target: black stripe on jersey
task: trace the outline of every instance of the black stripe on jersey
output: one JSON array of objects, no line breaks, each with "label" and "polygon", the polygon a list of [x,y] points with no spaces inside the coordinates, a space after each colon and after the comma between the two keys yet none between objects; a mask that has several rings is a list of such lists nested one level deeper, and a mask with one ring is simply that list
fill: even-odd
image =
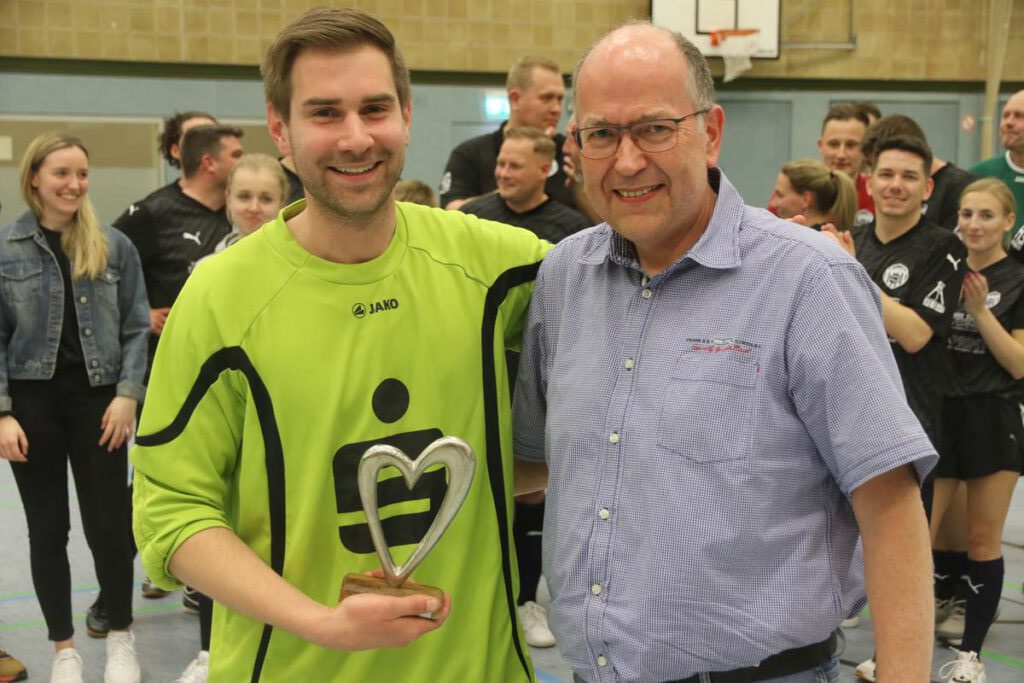
[{"label": "black stripe on jersey", "polygon": [[511,557],[508,518],[506,511],[505,487],[503,476],[504,457],[502,452],[494,352],[494,332],[499,309],[511,289],[535,280],[540,264],[538,263],[513,268],[502,273],[488,291],[485,302],[482,325],[482,352],[483,388],[488,474],[498,525],[502,559],[502,569],[514,644],[528,681],[533,678],[518,634],[516,604],[512,579]]},{"label": "black stripe on jersey", "polygon": [[[213,354],[204,362],[194,383],[178,413],[170,425],[154,433],[138,436],[135,442],[142,446],[154,446],[170,442],[181,434],[201,400],[225,370],[241,371],[248,383],[256,409],[265,448],[265,464],[267,473],[270,520],[270,566],[279,576],[283,574],[286,529],[285,470],[282,445],[269,392],[243,349],[236,346],[221,349]],[[266,656],[273,627],[265,624],[262,634],[251,678],[254,683],[259,681]]]}]

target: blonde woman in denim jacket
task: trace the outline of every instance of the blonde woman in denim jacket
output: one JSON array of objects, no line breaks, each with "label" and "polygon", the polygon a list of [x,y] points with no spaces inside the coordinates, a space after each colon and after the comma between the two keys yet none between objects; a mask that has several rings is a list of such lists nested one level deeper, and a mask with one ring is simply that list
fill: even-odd
[{"label": "blonde woman in denim jacket", "polygon": [[132,563],[126,444],[134,429],[137,404],[142,401],[149,316],[139,257],[125,235],[100,225],[88,199],[88,153],[80,140],[64,133],[44,133],[30,143],[21,165],[22,195],[31,210],[0,230],[0,457],[10,461],[28,522],[32,580],[56,651],[51,681],[82,681],[82,661],[74,647],[71,607],[71,580],[66,548],[70,523],[67,471],[70,460],[84,529],[111,620],[104,679],[106,683],[137,682],[141,677],[131,631]]}]

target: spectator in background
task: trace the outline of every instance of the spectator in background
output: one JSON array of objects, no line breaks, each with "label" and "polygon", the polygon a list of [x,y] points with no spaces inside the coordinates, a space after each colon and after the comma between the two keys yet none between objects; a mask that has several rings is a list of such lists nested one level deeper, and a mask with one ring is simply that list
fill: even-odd
[{"label": "spectator in background", "polygon": [[89,157],[82,141],[65,133],[44,133],[29,143],[20,168],[22,197],[30,209],[0,232],[0,257],[4,279],[0,300],[0,457],[11,462],[28,527],[32,581],[55,649],[51,682],[82,683],[83,663],[75,648],[71,608],[71,576],[67,553],[69,528],[68,467],[73,473],[82,522],[110,619],[104,680],[108,683],[136,683],[142,678],[131,630],[133,577],[126,444],[134,430],[137,405],[143,400],[148,320],[145,290],[138,254],[125,235],[100,225],[89,199]]},{"label": "spectator in background", "polygon": [[590,221],[580,213],[552,199],[545,191],[548,174],[556,155],[556,143],[541,130],[529,127],[508,127],[493,172],[498,191],[462,204],[460,210],[487,219],[529,229],[540,237],[554,243],[571,234],[591,225]]},{"label": "spectator in background", "polygon": [[[922,210],[930,222],[951,229],[957,228],[959,199],[963,189],[978,177],[952,163],[934,156],[930,170],[933,186],[932,192],[923,205]],[[862,148],[865,158],[870,159],[879,141],[886,138],[896,136],[912,136],[927,141],[925,134],[918,124],[910,117],[900,114],[890,114],[878,120],[869,127],[862,142]]]},{"label": "spectator in background", "polygon": [[855,182],[858,200],[858,209],[855,219],[855,225],[869,224],[874,218],[874,205],[867,188],[867,178],[862,172],[865,167],[861,144],[870,120],[867,114],[856,106],[848,103],[835,105],[830,108],[823,122],[821,137],[817,140],[823,163],[832,170],[845,173]]},{"label": "spectator in background", "polygon": [[169,165],[175,168],[181,168],[181,147],[184,135],[189,129],[199,125],[215,125],[219,122],[210,114],[198,111],[175,112],[175,114],[165,119],[162,131],[158,136],[158,149]]},{"label": "spectator in background", "polygon": [[400,181],[396,184],[395,191],[395,200],[415,203],[435,208],[438,207],[436,196],[432,188],[422,181],[413,179],[405,179]]},{"label": "spectator in background", "polygon": [[824,223],[833,223],[840,232],[848,230],[853,226],[856,210],[856,190],[853,182],[847,174],[834,172],[818,160],[804,159],[785,163],[777,178],[774,191],[768,208],[781,218],[788,219],[801,214],[810,227],[819,230]]},{"label": "spectator in background", "polygon": [[1015,226],[1010,236],[1010,246],[1009,253],[1019,261],[1024,262],[1024,207],[1024,177],[1024,90],[1020,90],[1011,96],[1003,108],[999,129],[1000,141],[1005,150],[1004,154],[995,156],[981,162],[969,170],[980,177],[996,177],[1003,181],[1013,193],[1018,209]]},{"label": "spectator in background", "polygon": [[967,489],[968,555],[964,575],[966,603],[966,623],[956,657],[939,671],[947,681],[980,683],[986,678],[979,654],[999,603],[1005,573],[1002,549],[1002,534],[1013,493],[1022,470],[1021,445],[1024,441],[1020,412],[1024,388],[1024,266],[1007,256],[1003,240],[1015,226],[1015,200],[1005,184],[992,177],[969,184],[960,200],[959,233],[966,246],[968,272],[964,278],[963,293],[953,318],[948,343],[954,367],[952,386],[943,407],[941,456],[937,469],[931,526],[933,537],[938,533],[948,504],[961,484]]},{"label": "spectator in background", "polygon": [[282,157],[278,160],[284,172],[289,185],[289,190],[287,196],[286,204],[290,204],[300,199],[304,198],[304,189],[300,179],[296,172],[293,156],[287,155]]},{"label": "spectator in background", "polygon": [[[563,110],[565,87],[558,65],[551,60],[535,57],[524,57],[513,66],[507,78],[507,88],[510,113],[507,121],[503,122],[497,131],[472,138],[461,143],[453,150],[447,162],[440,186],[440,203],[443,208],[456,209],[469,200],[484,195],[496,188],[494,170],[506,128],[527,126],[538,128],[554,140],[557,149],[562,149],[565,137],[555,131]],[[546,191],[549,196],[571,207],[575,207],[570,178],[559,163],[553,161],[548,172]]]}]

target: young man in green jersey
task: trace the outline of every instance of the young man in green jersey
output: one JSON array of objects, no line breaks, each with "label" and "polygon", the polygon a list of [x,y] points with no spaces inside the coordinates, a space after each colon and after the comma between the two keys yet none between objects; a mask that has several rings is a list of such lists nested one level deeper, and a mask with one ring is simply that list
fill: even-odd
[{"label": "young man in green jersey", "polygon": [[[216,599],[209,675],[212,680],[360,681],[365,680],[533,681],[532,668],[516,616],[514,554],[510,540],[513,485],[509,392],[504,350],[517,345],[537,268],[549,245],[528,232],[462,215],[394,201],[393,191],[402,169],[411,118],[409,75],[387,27],[356,9],[322,8],[308,11],[285,28],[270,48],[263,66],[270,131],[282,155],[291,155],[307,198],[282,210],[276,221],[196,269],[167,319],[134,452],[136,530],[144,565],[154,581],[169,588],[184,581]],[[370,444],[387,443],[414,457],[440,436],[458,436],[474,447],[477,474],[459,515],[413,576],[450,594],[440,606],[425,596],[398,598],[364,595],[338,600],[344,574],[379,569],[355,481],[358,459]],[[409,554],[434,519],[448,486],[443,472],[426,472],[411,490],[399,481],[382,481],[378,495],[386,538],[398,560]],[[415,616],[437,609],[441,617],[433,622]]]}]

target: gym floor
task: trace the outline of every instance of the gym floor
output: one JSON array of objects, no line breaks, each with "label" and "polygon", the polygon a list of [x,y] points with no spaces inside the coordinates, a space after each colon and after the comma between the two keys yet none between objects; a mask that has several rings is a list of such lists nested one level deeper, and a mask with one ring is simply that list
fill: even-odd
[{"label": "gym floor", "polygon": [[[10,468],[0,463],[0,637],[0,646],[20,659],[28,668],[31,681],[48,680],[52,651],[30,578],[27,534],[22,509]],[[1024,578],[1024,484],[1019,484],[1004,537],[1004,552],[1007,574],[997,623],[991,629],[982,655],[990,683],[1020,683],[1024,678],[1024,602],[1021,583]],[[182,610],[180,591],[159,600],[146,600],[135,591],[135,623],[136,645],[146,682],[159,683],[174,681],[198,651],[198,618]],[[105,656],[104,641],[92,639],[85,634],[84,615],[98,588],[90,557],[75,508],[69,551],[73,581],[73,600],[78,648],[85,663],[86,681],[101,681]],[[865,615],[859,627],[846,631],[846,644],[841,656],[841,681],[854,681],[853,666],[873,653],[873,635],[870,617]],[[555,648],[532,651],[538,678],[542,683],[570,682],[573,675]],[[934,657],[933,680],[938,680],[938,669],[952,654],[937,642]],[[135,575],[141,581],[142,572],[137,564]]]}]

